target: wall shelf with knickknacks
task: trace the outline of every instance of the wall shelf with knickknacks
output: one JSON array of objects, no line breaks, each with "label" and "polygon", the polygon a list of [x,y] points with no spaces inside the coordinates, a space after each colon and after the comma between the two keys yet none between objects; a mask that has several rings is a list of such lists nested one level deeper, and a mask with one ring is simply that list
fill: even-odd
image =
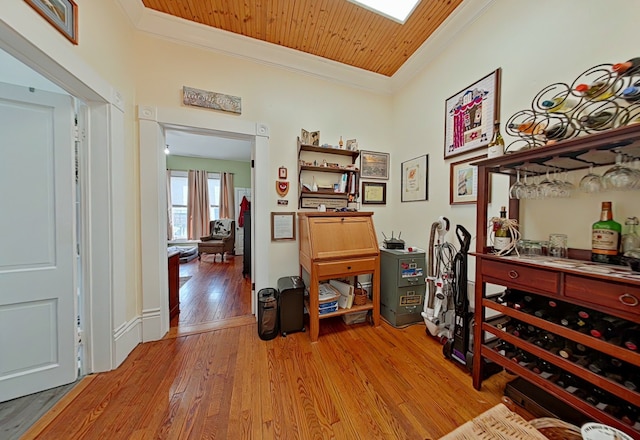
[{"label": "wall shelf with knickknacks", "polygon": [[346,208],[349,201],[357,199],[360,173],[355,164],[360,151],[317,146],[302,143],[300,138],[297,138],[298,154],[299,209],[317,209],[322,204],[328,209],[337,209]]}]

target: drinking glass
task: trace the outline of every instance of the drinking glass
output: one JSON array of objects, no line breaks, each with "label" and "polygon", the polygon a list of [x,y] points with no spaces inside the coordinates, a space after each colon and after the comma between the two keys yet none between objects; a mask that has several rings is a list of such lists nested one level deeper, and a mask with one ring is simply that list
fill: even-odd
[{"label": "drinking glass", "polygon": [[552,257],[563,258],[568,258],[568,251],[567,246],[568,238],[566,234],[560,234],[554,233],[549,235],[548,251],[548,255]]},{"label": "drinking glass", "polygon": [[600,175],[594,173],[593,168],[593,164],[591,164],[589,169],[589,173],[583,177],[580,181],[578,186],[581,191],[588,193],[596,193],[601,191],[605,188],[603,188],[602,180]]},{"label": "drinking glass", "polygon": [[627,190],[632,189],[637,186],[638,176],[634,170],[623,163],[623,157],[621,153],[618,153],[616,157],[616,164],[602,175],[602,179],[605,189],[612,190]]},{"label": "drinking glass", "polygon": [[520,170],[519,168],[516,170],[517,174],[517,179],[515,183],[510,187],[509,192],[509,197],[512,199],[520,199],[521,197],[521,193],[525,185],[521,182],[520,177]]}]

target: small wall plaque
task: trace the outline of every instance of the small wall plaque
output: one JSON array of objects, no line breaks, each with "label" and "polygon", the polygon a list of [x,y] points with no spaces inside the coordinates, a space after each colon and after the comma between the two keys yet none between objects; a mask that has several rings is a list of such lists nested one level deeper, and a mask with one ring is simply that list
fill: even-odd
[{"label": "small wall plaque", "polygon": [[241,114],[241,98],[235,96],[202,90],[189,87],[183,86],[183,103],[186,105],[207,108],[240,114]]}]

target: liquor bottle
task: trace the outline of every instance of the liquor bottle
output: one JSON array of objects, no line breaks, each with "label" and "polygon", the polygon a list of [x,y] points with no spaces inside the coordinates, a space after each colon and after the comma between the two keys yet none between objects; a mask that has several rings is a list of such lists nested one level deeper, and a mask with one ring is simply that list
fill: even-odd
[{"label": "liquor bottle", "polygon": [[488,158],[498,157],[503,155],[505,146],[504,140],[500,132],[500,122],[496,120],[494,123],[494,131],[493,136],[491,140],[488,145]]},{"label": "liquor bottle", "polygon": [[592,225],[592,249],[591,260],[595,262],[614,264],[617,259],[618,250],[620,246],[621,225],[613,220],[612,207],[612,202],[602,202],[602,207],[600,220]]},{"label": "liquor bottle", "polygon": [[630,326],[629,322],[625,320],[611,316],[607,315],[594,322],[590,327],[590,334],[594,337],[607,340],[610,340],[620,333],[624,328]]},{"label": "liquor bottle", "polygon": [[494,250],[498,252],[502,251],[506,248],[511,244],[511,232],[508,227],[506,223],[507,218],[506,215],[506,207],[502,205],[500,212],[500,222],[496,222],[494,226]]},{"label": "liquor bottle", "polygon": [[622,63],[617,63],[613,65],[612,70],[621,76],[629,76],[640,73],[640,58],[634,58]]},{"label": "liquor bottle", "polygon": [[637,228],[639,221],[637,217],[628,217],[625,223],[626,229],[626,233],[622,237],[622,246],[621,244],[622,252],[624,253],[631,250],[640,248],[640,237],[637,232]]},{"label": "liquor bottle", "polygon": [[603,110],[592,114],[580,116],[579,120],[580,124],[584,127],[595,130],[600,130],[607,129],[612,127],[615,120],[615,113],[607,110]]}]

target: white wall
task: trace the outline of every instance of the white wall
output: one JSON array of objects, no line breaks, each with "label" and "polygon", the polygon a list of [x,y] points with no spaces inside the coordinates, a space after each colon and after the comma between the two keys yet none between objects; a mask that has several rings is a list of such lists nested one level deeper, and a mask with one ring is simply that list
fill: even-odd
[{"label": "white wall", "polygon": [[[271,211],[297,211],[297,148],[296,139],[302,128],[321,131],[321,143],[337,144],[341,135],[344,140],[357,138],[361,149],[388,152],[397,147],[391,135],[392,123],[391,97],[350,88],[323,80],[195,48],[176,44],[145,35],[137,35],[136,90],[138,101],[165,108],[185,108],[182,104],[182,87],[186,86],[238,96],[242,98],[242,115],[229,117],[266,123],[270,128],[270,172],[269,204]],[[269,276],[271,285],[275,286],[277,279],[283,276],[299,274],[297,242],[271,242],[269,248],[269,257],[272,262]],[[278,207],[275,186],[280,165],[287,168],[291,189],[286,197],[289,206]],[[213,111],[199,108],[188,108],[194,114],[203,115]],[[270,222],[270,218],[255,218],[256,222]],[[379,233],[384,229],[376,224]],[[385,209],[378,208],[377,213]]]},{"label": "white wall", "polygon": [[[581,72],[596,64],[624,61],[638,55],[637,40],[632,33],[640,19],[640,3],[634,0],[615,0],[605,3],[594,0],[540,0],[534,4],[524,0],[496,0],[479,19],[465,28],[445,51],[433,60],[431,65],[394,96],[393,112],[394,124],[394,157],[396,163],[424,154],[429,154],[430,183],[429,202],[400,203],[397,197],[391,197],[383,217],[395,215],[396,230],[401,229],[408,241],[423,247],[427,244],[430,224],[440,215],[445,215],[455,224],[462,224],[475,236],[475,205],[449,206],[449,163],[484,153],[480,150],[445,161],[443,157],[444,143],[444,103],[446,99],[499,67],[502,67],[501,120],[505,121],[518,110],[529,107],[534,95],[545,86],[558,81],[571,83]],[[572,199],[540,200],[522,203],[524,213],[522,229],[526,237],[544,239],[551,232],[568,233],[570,247],[590,249],[590,225],[599,218],[601,200],[614,200],[614,216],[622,223],[627,215],[640,215],[637,193],[609,193],[589,197],[580,195]],[[490,217],[498,214],[499,206],[507,203],[507,180],[494,179],[492,204],[489,208]],[[390,183],[391,194],[399,194],[399,177],[393,174]],[[505,136],[507,144],[513,140]]]}]

